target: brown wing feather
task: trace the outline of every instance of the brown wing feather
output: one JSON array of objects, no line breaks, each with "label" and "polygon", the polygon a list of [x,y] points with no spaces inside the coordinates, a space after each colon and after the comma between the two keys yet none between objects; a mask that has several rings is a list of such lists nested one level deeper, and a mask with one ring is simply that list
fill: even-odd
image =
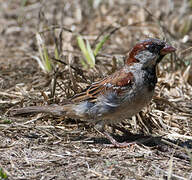
[{"label": "brown wing feather", "polygon": [[132,73],[130,72],[125,72],[122,68],[122,70],[115,73],[110,76],[109,76],[98,82],[96,82],[91,85],[84,91],[74,96],[71,100],[74,102],[79,102],[89,100],[90,102],[94,102],[97,101],[97,97],[102,94],[105,94],[106,91],[112,91],[112,90],[119,94],[121,94],[123,88],[128,87],[132,84],[134,78]]}]

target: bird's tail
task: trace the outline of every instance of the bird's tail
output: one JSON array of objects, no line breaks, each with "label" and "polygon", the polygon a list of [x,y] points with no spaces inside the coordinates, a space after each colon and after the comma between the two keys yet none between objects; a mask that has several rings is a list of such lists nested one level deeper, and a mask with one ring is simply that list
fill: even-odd
[{"label": "bird's tail", "polygon": [[20,108],[11,110],[10,113],[12,116],[17,115],[25,114],[36,113],[46,113],[58,116],[72,115],[74,114],[74,111],[72,107],[74,105],[70,104],[67,104],[69,105],[62,105],[64,106],[56,105],[39,106],[35,106]]}]

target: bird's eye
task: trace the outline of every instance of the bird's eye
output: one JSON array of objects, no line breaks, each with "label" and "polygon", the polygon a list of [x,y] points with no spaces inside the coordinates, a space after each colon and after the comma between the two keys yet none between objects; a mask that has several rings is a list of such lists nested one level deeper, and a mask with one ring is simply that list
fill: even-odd
[{"label": "bird's eye", "polygon": [[146,46],[146,47],[151,53],[155,53],[156,54],[160,53],[160,51],[165,45],[151,44],[149,45]]}]

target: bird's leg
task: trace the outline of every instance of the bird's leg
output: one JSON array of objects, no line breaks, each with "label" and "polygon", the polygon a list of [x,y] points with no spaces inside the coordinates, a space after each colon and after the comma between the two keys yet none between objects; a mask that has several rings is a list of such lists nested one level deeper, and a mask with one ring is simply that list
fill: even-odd
[{"label": "bird's leg", "polygon": [[125,142],[121,143],[116,141],[110,134],[105,131],[105,123],[102,121],[101,121],[97,123],[95,127],[97,131],[98,131],[104,135],[112,144],[108,145],[105,146],[112,147],[124,148],[129,146],[135,144],[135,142]]},{"label": "bird's leg", "polygon": [[108,145],[105,146],[112,147],[123,148],[133,145],[135,145],[136,142],[121,142],[123,143],[118,142],[108,133],[104,131],[103,133],[105,136],[112,144]]}]

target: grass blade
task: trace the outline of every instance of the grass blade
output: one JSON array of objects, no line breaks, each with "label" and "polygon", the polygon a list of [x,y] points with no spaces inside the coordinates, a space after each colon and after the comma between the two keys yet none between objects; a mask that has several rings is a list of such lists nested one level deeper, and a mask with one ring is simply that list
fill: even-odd
[{"label": "grass blade", "polygon": [[86,41],[87,51],[90,58],[86,60],[88,60],[88,63],[92,69],[95,65],[95,57],[90,45],[89,41],[87,39]]},{"label": "grass blade", "polygon": [[[92,64],[92,59],[90,54],[87,48],[87,47],[89,48],[88,46],[91,46],[89,45],[86,46],[84,41],[82,37],[79,35],[77,38],[77,42],[79,47],[81,50],[82,54],[83,54],[88,65],[92,66],[93,62]],[[82,63],[84,67],[85,67],[84,63]]]},{"label": "grass blade", "polygon": [[[48,73],[52,71],[52,67],[50,58],[49,57],[48,51],[44,43],[42,38],[41,37],[39,33],[36,33],[36,37],[38,48],[39,53],[40,57],[40,59],[38,59],[38,62],[40,66],[44,72]],[[40,62],[41,60],[41,64]],[[36,59],[37,61],[37,58]]]},{"label": "grass blade", "polygon": [[95,49],[94,52],[95,57],[103,46],[105,42],[109,39],[110,35],[105,35],[103,39],[97,44]]}]

